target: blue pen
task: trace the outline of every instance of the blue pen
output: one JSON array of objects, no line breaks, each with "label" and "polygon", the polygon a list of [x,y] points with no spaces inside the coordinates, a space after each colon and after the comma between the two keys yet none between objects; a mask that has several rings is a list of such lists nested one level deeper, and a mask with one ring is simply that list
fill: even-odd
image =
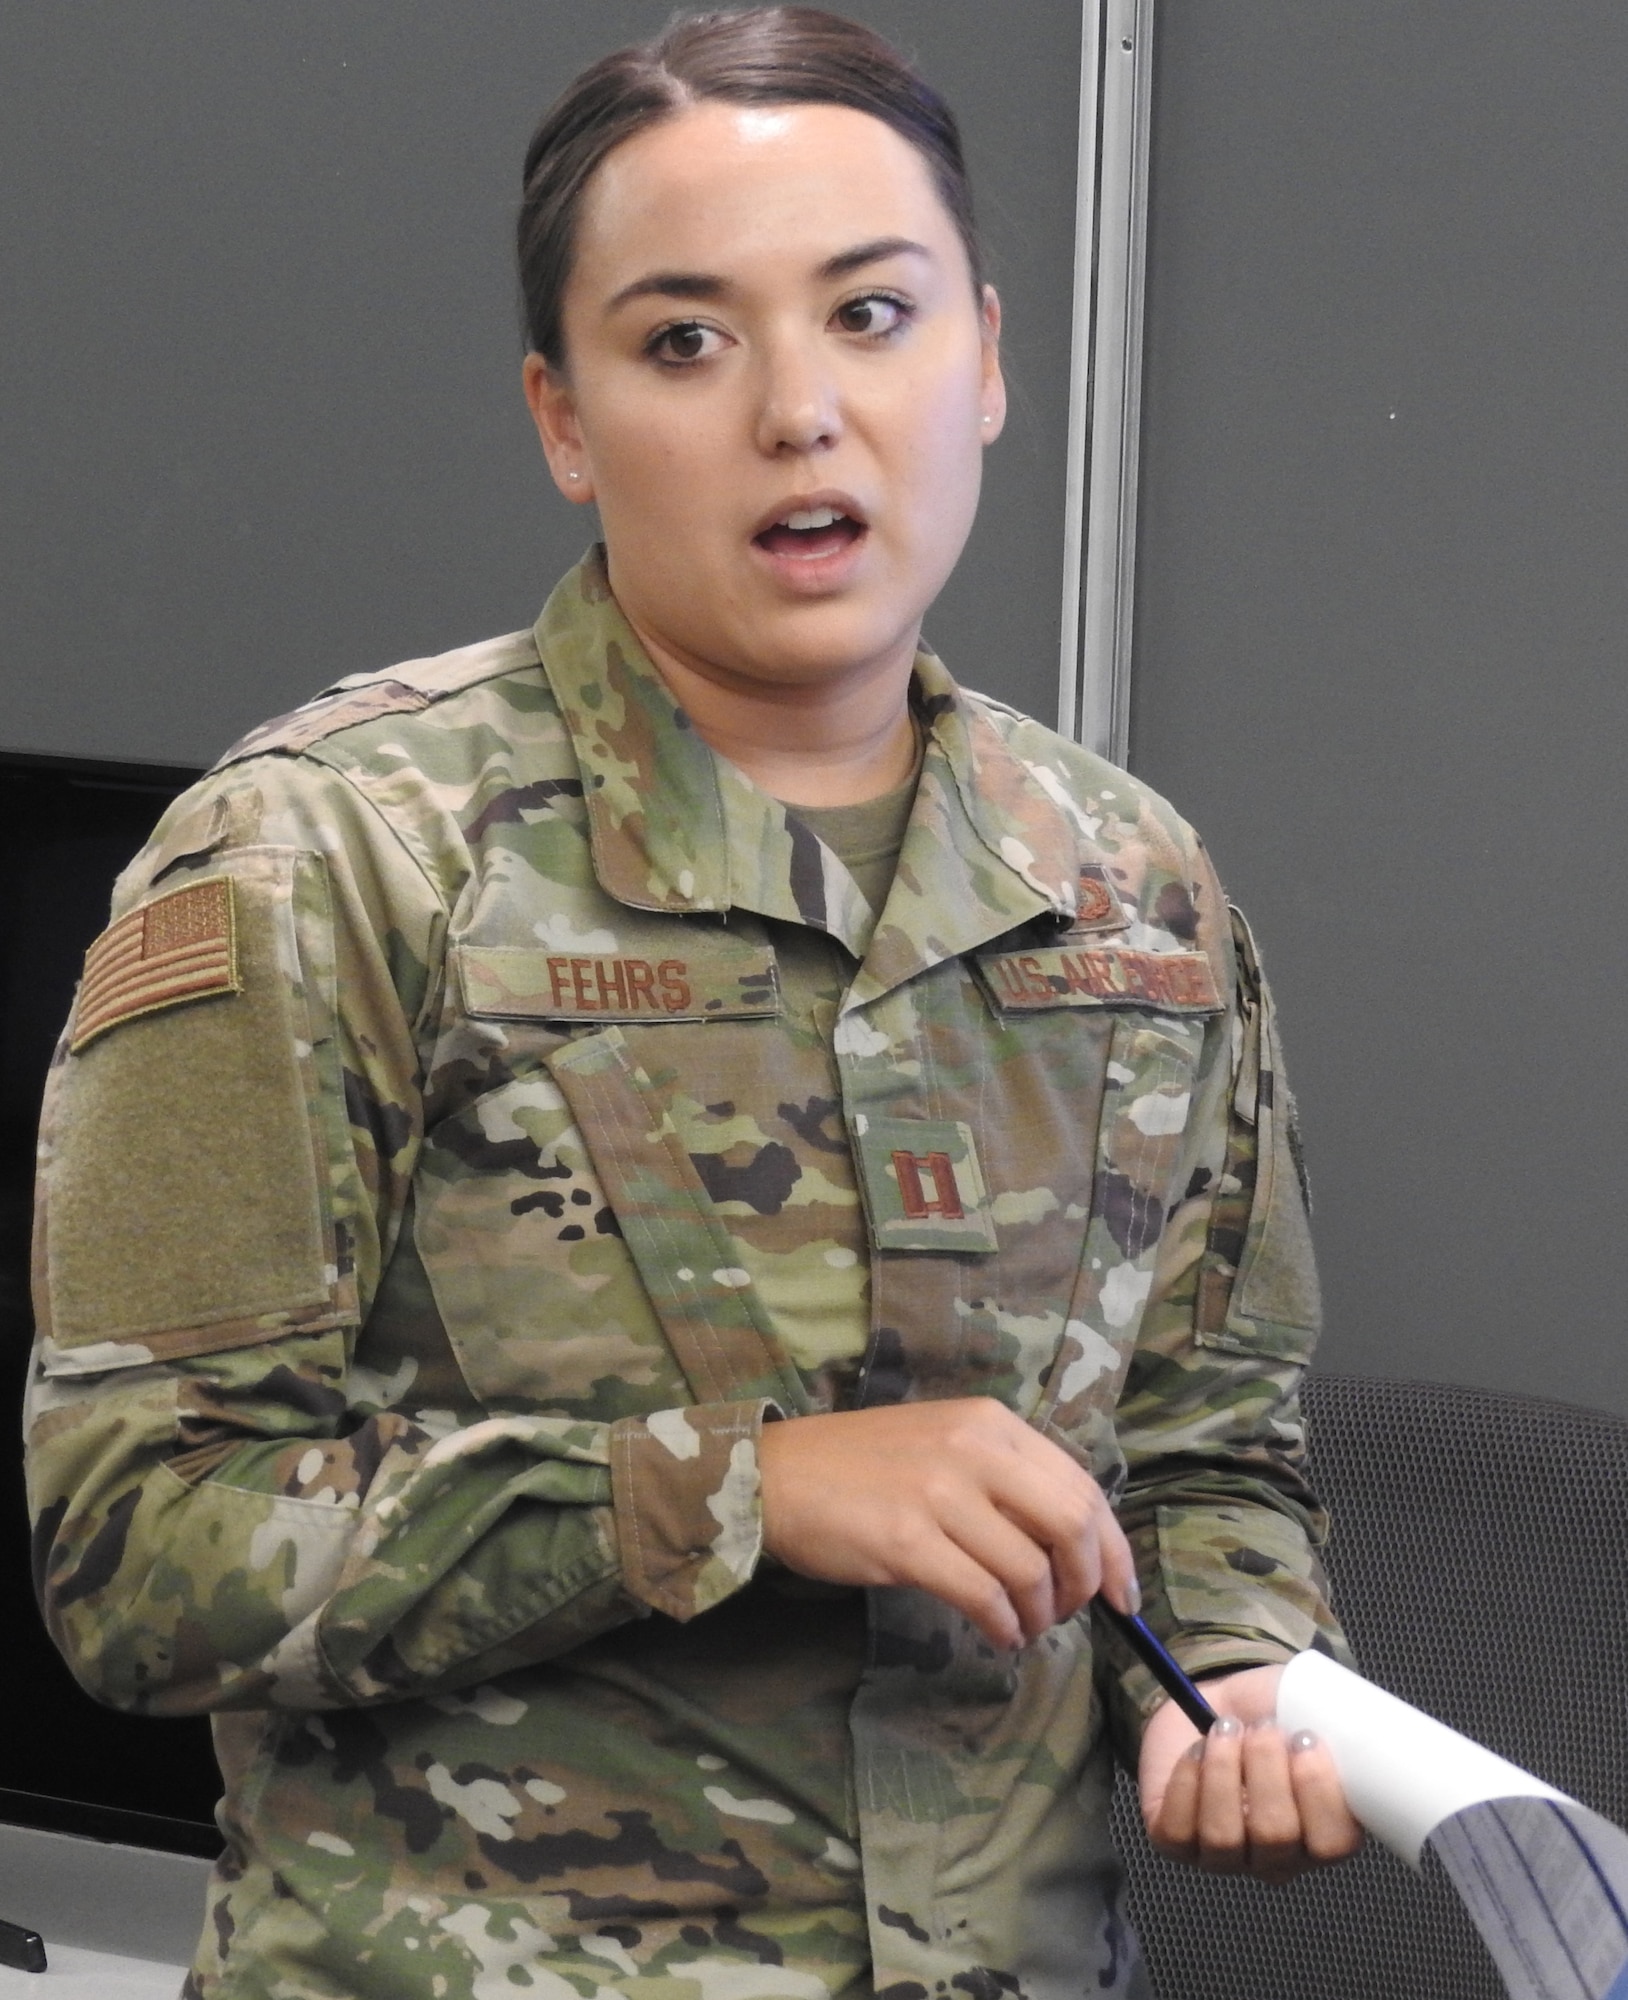
[{"label": "blue pen", "polygon": [[1218,1718],[1195,1683],[1188,1676],[1141,1617],[1120,1612],[1100,1595],[1094,1601],[1094,1608],[1125,1641],[1179,1708],[1201,1733],[1207,1733]]}]

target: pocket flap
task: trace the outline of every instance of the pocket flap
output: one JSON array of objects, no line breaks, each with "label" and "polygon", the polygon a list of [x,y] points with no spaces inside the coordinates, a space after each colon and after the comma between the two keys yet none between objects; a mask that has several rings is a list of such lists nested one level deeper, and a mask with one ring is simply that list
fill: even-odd
[{"label": "pocket flap", "polygon": [[1159,1507],[1157,1515],[1161,1576],[1170,1610],[1184,1624],[1269,1635],[1296,1652],[1313,1644],[1323,1599],[1321,1567],[1304,1533],[1293,1522],[1271,1508],[1239,1503],[1204,1506]]}]

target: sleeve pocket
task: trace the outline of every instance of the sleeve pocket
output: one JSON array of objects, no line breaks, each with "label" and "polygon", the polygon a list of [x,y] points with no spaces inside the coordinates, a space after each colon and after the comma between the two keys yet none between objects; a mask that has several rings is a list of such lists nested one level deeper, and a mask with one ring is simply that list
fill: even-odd
[{"label": "sleeve pocket", "polygon": [[319,1153],[320,1088],[292,907],[295,872],[303,857],[262,849],[236,856],[227,880],[235,923],[236,983],[209,994],[122,1017],[56,1068],[48,1105],[37,1262],[47,1372],[66,1375],[225,1350],[334,1326],[354,1317],[353,1285],[342,1277]]},{"label": "sleeve pocket", "polygon": [[1241,1504],[1160,1508],[1157,1515],[1161,1574],[1169,1609],[1182,1624],[1234,1631],[1243,1636],[1267,1635],[1297,1652],[1313,1645],[1323,1604],[1321,1568],[1314,1551],[1297,1525],[1269,1508]]},{"label": "sleeve pocket", "polygon": [[1226,1162],[1201,1265],[1197,1335],[1200,1345],[1303,1363],[1308,1358],[1322,1324],[1321,1298],[1309,1226],[1309,1203],[1292,1098],[1285,1078],[1275,1012],[1247,924],[1236,910],[1232,912],[1239,967],[1240,1039],[1236,1063]]}]

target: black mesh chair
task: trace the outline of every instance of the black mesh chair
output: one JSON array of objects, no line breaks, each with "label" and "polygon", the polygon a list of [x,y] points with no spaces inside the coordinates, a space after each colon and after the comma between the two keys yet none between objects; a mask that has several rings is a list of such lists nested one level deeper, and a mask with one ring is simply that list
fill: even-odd
[{"label": "black mesh chair", "polygon": [[[1323,1375],[1308,1378],[1305,1397],[1314,1477],[1335,1521],[1328,1560],[1334,1599],[1365,1672],[1376,1681],[1619,1822],[1628,1821],[1628,1422],[1585,1408],[1443,1384]],[[1130,1874],[1132,1907],[1158,2000],[1504,2000],[1505,1990],[1439,1866],[1429,1856],[1423,1880],[1372,1842],[1351,1863],[1276,1890],[1169,1865],[1148,1848],[1131,1783],[1120,1776],[1114,1826]]]}]

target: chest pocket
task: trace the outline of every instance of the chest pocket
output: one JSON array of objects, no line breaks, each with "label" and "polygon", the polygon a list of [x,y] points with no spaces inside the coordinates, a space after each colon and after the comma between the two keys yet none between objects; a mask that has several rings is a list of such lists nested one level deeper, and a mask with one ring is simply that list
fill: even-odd
[{"label": "chest pocket", "polygon": [[515,1023],[510,1059],[517,1071],[427,1133],[418,1172],[415,1241],[447,1333],[469,1386],[482,1401],[605,1421],[695,1401],[762,1392],[794,1406],[802,1394],[742,1296],[728,1242],[690,1162],[666,1131],[622,1030],[685,1040],[731,1022],[771,1022],[781,1003],[772,949],[745,938],[662,925],[650,940],[617,938],[616,948],[561,952],[457,942],[448,957],[464,1013],[476,1023]]},{"label": "chest pocket", "polygon": [[628,1247],[671,1346],[698,1401],[734,1401],[769,1396],[791,1413],[808,1407],[800,1377],[773,1334],[748,1273],[737,1264],[733,1244],[669,1111],[620,1030],[611,1028],[559,1050],[549,1064],[588,1142]]},{"label": "chest pocket", "polygon": [[[1112,1472],[1112,1409],[1148,1294],[1175,1191],[1184,1184],[1196,1079],[1212,1025],[1214,989],[1188,982],[1180,1012],[1127,1002],[1117,982],[1118,1005],[1049,982],[1010,1010],[999,1005],[1000,978],[985,953],[932,973],[905,996],[889,996],[866,1011],[877,1053],[849,1061],[850,1084],[867,1115],[858,1144],[876,1135],[879,1158],[918,1183],[930,1210],[908,1248],[892,1249],[873,1228],[874,1336],[861,1387],[865,1403],[938,1396],[990,1394],[1051,1432],[1094,1470]],[[941,1121],[959,1116],[973,1129],[983,1198],[977,1206],[957,1175],[930,1176],[931,1146],[954,1156]],[[953,1193],[971,1221],[988,1217],[993,1243],[932,1241]],[[897,1052],[910,1048],[929,1054],[911,1070]],[[909,1143],[912,1117],[927,1143]]]},{"label": "chest pocket", "polygon": [[690,1401],[684,1379],[626,1249],[616,1215],[564,1095],[546,1069],[533,1069],[484,1094],[425,1134],[415,1181],[414,1242],[460,1369],[474,1396],[487,1404],[604,1422]]},{"label": "chest pocket", "polygon": [[1149,1296],[1168,1217],[1179,1190],[1189,1150],[1193,1091],[1203,1045],[1205,1018],[1155,1017],[1135,1010],[1113,1020],[1101,1109],[1096,1131],[1091,1209],[1067,1324],[1034,1420],[1053,1435],[1098,1459]]},{"label": "chest pocket", "polygon": [[976,957],[979,980],[998,1014],[1018,1033],[1060,1033],[1064,1016],[1075,1015],[1104,1046],[1102,1098],[1094,1136],[1090,1203],[1076,1282],[1062,1336],[1033,1419],[1055,1437],[1088,1454],[1100,1475],[1112,1470],[1107,1439],[1114,1407],[1148,1299],[1167,1219],[1181,1187],[1192,1146],[1192,1102],[1205,1036],[1224,1003],[1211,963],[1202,952],[1137,950],[1118,937],[1085,936],[1025,951],[991,951]]}]

